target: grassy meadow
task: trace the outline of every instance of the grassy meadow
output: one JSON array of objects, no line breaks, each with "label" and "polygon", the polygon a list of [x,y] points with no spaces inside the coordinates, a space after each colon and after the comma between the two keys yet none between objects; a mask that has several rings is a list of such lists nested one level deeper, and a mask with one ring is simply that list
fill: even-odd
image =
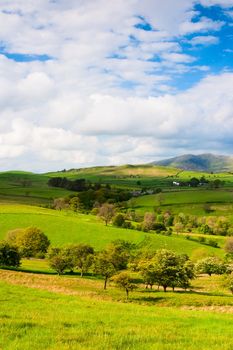
[{"label": "grassy meadow", "polygon": [[[117,289],[111,281],[106,291],[103,290],[103,280],[98,276],[87,274],[81,279],[78,272],[57,276],[45,259],[22,259],[22,265],[17,269],[0,269],[0,349],[9,350],[33,349],[64,350],[82,349],[151,350],[189,349],[194,350],[231,350],[233,346],[232,334],[233,320],[233,297],[224,284],[224,276],[200,276],[192,282],[191,288],[186,292],[180,290],[164,292],[155,287],[151,290],[145,288],[136,272],[131,274],[138,283],[138,288],[130,294],[130,299],[126,300],[124,291]],[[44,174],[35,174],[23,172],[12,172],[0,173],[0,239],[4,239],[8,231],[33,226],[40,228],[49,238],[53,246],[64,246],[71,243],[88,243],[98,251],[114,240],[122,239],[136,243],[142,248],[154,250],[164,248],[172,250],[180,254],[185,253],[192,258],[204,255],[224,257],[223,247],[226,237],[214,236],[220,248],[215,248],[193,240],[202,235],[194,232],[189,234],[192,239],[186,239],[186,232],[169,236],[153,233],[148,233],[131,229],[117,228],[111,225],[106,226],[97,216],[72,212],[68,210],[54,210],[46,208],[55,198],[64,197],[73,192],[59,188],[50,188],[47,183],[50,177],[61,176],[71,179],[84,178],[88,180],[130,189],[153,188],[162,188],[162,194],[140,196],[129,201],[129,208],[141,214],[160,208],[164,211],[168,209],[173,213],[186,213],[200,216],[205,215],[226,216],[233,221],[233,174],[214,174],[183,171],[176,169],[148,165],[142,166],[127,165],[119,167],[98,167]],[[202,177],[212,180],[218,178],[226,182],[220,189],[211,190],[204,188],[177,188],[172,185],[172,181],[186,181],[193,177]],[[209,214],[205,213],[204,206],[207,202],[213,211]]]},{"label": "grassy meadow", "polygon": [[8,231],[18,228],[25,228],[31,226],[35,226],[41,229],[49,238],[53,246],[62,246],[71,243],[87,243],[92,245],[96,250],[100,250],[113,240],[120,239],[128,240],[137,244],[141,243],[154,250],[162,248],[171,249],[178,253],[185,253],[189,255],[201,248],[208,254],[222,256],[223,253],[221,249],[208,246],[187,239],[182,235],[165,236],[152,233],[147,233],[135,230],[114,227],[110,225],[106,226],[98,217],[91,215],[79,214],[68,211],[62,211],[43,208],[34,206],[5,204],[0,206],[0,239],[4,239]]},{"label": "grassy meadow", "polygon": [[127,303],[122,291],[114,289],[110,286],[105,292],[101,288],[101,281],[73,278],[29,274],[3,271],[0,275],[1,280],[0,284],[2,304],[0,314],[0,348],[8,350],[51,349],[57,350],[88,349],[160,349],[169,350],[174,347],[179,350],[188,348],[192,350],[203,349],[203,350],[216,349],[231,350],[233,345],[232,335],[233,319],[231,314],[232,306],[232,298],[226,293],[219,296],[200,294],[198,298],[195,293],[187,293],[184,298],[180,293],[167,293],[152,291],[147,292],[143,289],[131,294],[130,299]]}]

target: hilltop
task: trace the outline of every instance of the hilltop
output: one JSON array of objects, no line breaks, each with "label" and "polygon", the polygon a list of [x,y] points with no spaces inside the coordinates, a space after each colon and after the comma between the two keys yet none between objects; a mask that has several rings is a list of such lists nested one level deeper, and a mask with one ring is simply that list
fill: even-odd
[{"label": "hilltop", "polygon": [[223,172],[233,172],[233,157],[224,155],[218,155],[207,153],[209,154],[192,155],[194,154],[187,154],[176,157],[170,158],[151,163],[154,165],[167,166],[187,170],[212,172],[216,173]]}]

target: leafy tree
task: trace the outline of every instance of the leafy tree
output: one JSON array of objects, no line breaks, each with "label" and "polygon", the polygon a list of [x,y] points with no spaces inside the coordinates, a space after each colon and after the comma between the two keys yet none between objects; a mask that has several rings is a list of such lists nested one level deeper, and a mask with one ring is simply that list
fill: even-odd
[{"label": "leafy tree", "polygon": [[49,264],[52,269],[56,271],[59,275],[63,274],[65,270],[69,268],[66,257],[65,257],[62,255],[56,255],[49,260]]},{"label": "leafy tree", "polygon": [[129,293],[129,291],[131,291],[136,288],[137,288],[136,284],[133,283],[133,280],[127,272],[120,272],[120,273],[114,276],[113,277],[112,279],[118,287],[125,290],[127,299],[128,299]]},{"label": "leafy tree", "polygon": [[230,238],[227,238],[225,244],[224,249],[227,254],[233,254],[233,239],[232,237],[228,237]]},{"label": "leafy tree", "polygon": [[78,197],[74,197],[70,199],[69,203],[70,209],[74,211],[75,212],[77,212],[80,207],[80,201]]},{"label": "leafy tree", "polygon": [[115,214],[115,206],[113,204],[105,203],[99,208],[99,213],[98,215],[102,218],[105,223],[106,227],[110,221],[111,221]]},{"label": "leafy tree", "polygon": [[85,244],[79,244],[77,245],[70,246],[65,249],[65,251],[67,256],[70,260],[70,266],[76,268],[78,268],[81,272],[81,277],[83,277],[83,274],[87,272],[90,268],[93,262],[94,256],[94,250],[92,246]]},{"label": "leafy tree", "polygon": [[133,243],[118,239],[114,241],[107,245],[106,249],[106,253],[108,254],[109,259],[117,270],[126,269],[128,263],[131,256],[131,251],[136,247]]},{"label": "leafy tree", "polygon": [[232,273],[226,278],[226,282],[225,284],[226,286],[231,292],[233,295],[233,273]]},{"label": "leafy tree", "polygon": [[48,258],[49,266],[54,270],[60,275],[64,273],[64,271],[73,268],[72,263],[69,256],[65,250],[65,249],[60,248],[56,248],[52,247],[54,248],[50,248],[48,252]]},{"label": "leafy tree", "polygon": [[197,178],[194,177],[190,179],[189,184],[191,187],[197,187],[198,186],[200,182]]},{"label": "leafy tree", "polygon": [[108,280],[118,271],[110,259],[107,252],[106,251],[102,251],[97,254],[94,260],[94,269],[95,273],[102,275],[104,278],[104,289],[106,289]]},{"label": "leafy tree", "polygon": [[153,226],[155,221],[155,217],[154,213],[150,212],[146,212],[144,216],[143,226],[143,230],[145,231],[149,231],[153,229]]},{"label": "leafy tree", "polygon": [[18,248],[21,255],[21,256],[28,257],[33,257],[44,256],[50,244],[50,242],[48,238],[39,228],[35,227],[27,227],[29,228],[10,231],[7,235],[6,240],[14,244]]},{"label": "leafy tree", "polygon": [[113,221],[113,225],[118,227],[122,227],[123,226],[125,222],[125,218],[123,214],[119,213],[118,214],[114,216]]},{"label": "leafy tree", "polygon": [[206,274],[208,274],[210,277],[212,274],[216,274],[220,275],[223,274],[226,270],[226,266],[224,265],[222,261],[215,257],[208,257],[201,260],[199,260],[196,264],[196,269],[197,273]]},{"label": "leafy tree", "polygon": [[161,205],[163,204],[165,199],[165,195],[160,192],[158,193],[157,191],[158,195],[157,193],[157,199],[159,206],[163,206]]},{"label": "leafy tree", "polygon": [[68,199],[64,198],[60,197],[62,198],[58,198],[54,199],[53,204],[53,209],[59,210],[66,209],[70,206],[69,205]]},{"label": "leafy tree", "polygon": [[153,259],[143,259],[139,261],[137,268],[140,272],[144,281],[145,285],[146,283],[146,288],[148,288],[148,285],[152,288],[154,284],[156,284],[158,281],[158,277],[157,272],[158,272],[157,268],[158,268],[156,259],[151,258]]},{"label": "leafy tree", "polygon": [[138,266],[144,279],[145,283],[150,285],[152,287],[155,283],[162,286],[165,293],[168,287],[173,287],[173,291],[175,287],[181,287],[186,289],[188,287],[190,279],[194,278],[193,265],[188,261],[186,256],[180,256],[171,251],[164,249],[157,251],[155,255],[150,259],[145,259],[139,262]]},{"label": "leafy tree", "polygon": [[12,245],[4,241],[0,243],[0,265],[3,266],[7,266],[16,267],[20,266],[20,260],[21,258],[17,247],[13,246]]}]

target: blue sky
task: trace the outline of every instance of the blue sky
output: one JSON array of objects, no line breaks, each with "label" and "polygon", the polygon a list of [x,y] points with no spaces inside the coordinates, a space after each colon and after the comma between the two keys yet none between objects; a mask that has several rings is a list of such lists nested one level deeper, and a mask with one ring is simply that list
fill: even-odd
[{"label": "blue sky", "polygon": [[222,154],[232,154],[233,101],[233,0],[146,0],[110,1],[104,0],[37,1],[11,0],[2,0],[0,7],[0,170],[21,169],[41,171],[106,164],[142,163],[186,153],[212,152]]}]

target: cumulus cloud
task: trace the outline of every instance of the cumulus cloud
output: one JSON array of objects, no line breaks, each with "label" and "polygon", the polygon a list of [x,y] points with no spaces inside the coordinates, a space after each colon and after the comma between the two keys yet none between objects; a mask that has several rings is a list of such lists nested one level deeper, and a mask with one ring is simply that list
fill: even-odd
[{"label": "cumulus cloud", "polygon": [[205,36],[196,36],[192,38],[189,42],[192,46],[201,45],[207,46],[211,45],[215,45],[219,43],[219,38],[215,36],[207,35]]},{"label": "cumulus cloud", "polygon": [[[232,97],[230,92],[233,84],[232,72],[210,75],[208,66],[198,63],[198,57],[190,50],[185,52],[182,41],[193,46],[218,44],[218,38],[211,33],[222,29],[224,22],[201,16],[193,6],[198,2],[193,0],[181,0],[176,3],[172,0],[147,0],[143,1],[135,0],[110,2],[105,0],[88,1],[74,0],[46,1],[2,0],[0,12],[0,164],[2,169],[18,168],[38,171],[99,164],[141,163],[186,150],[229,149],[231,144],[232,112]],[[179,92],[174,83],[177,77],[199,70],[208,75],[195,86],[185,91]],[[229,1],[201,0],[203,7],[218,4],[228,11]],[[146,23],[151,30],[144,29]],[[193,39],[186,39],[191,33]]]}]

